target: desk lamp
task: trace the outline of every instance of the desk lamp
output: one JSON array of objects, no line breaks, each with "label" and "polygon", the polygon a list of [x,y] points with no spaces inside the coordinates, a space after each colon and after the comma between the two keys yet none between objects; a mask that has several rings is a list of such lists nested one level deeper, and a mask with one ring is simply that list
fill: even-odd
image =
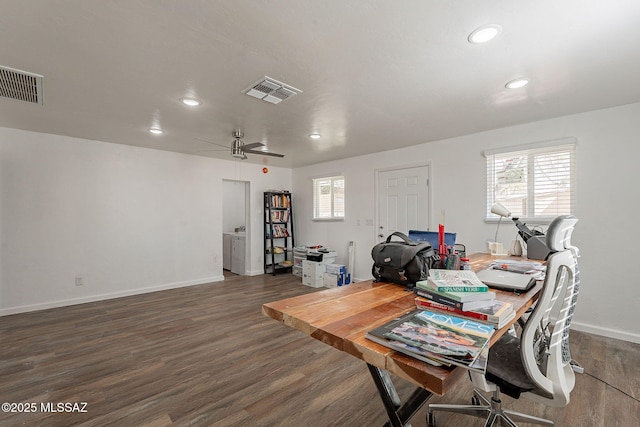
[{"label": "desk lamp", "polygon": [[499,216],[499,220],[496,231],[494,241],[496,244],[496,252],[502,253],[503,249],[499,247],[503,245],[497,243],[499,227],[501,222],[502,217],[507,217],[511,216],[511,213],[505,206],[498,202],[496,202],[491,209],[491,213],[495,214]]}]

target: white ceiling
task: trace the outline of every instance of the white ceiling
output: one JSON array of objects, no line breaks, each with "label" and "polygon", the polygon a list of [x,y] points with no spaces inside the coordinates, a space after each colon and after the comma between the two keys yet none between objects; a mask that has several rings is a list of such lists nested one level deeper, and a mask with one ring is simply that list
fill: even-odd
[{"label": "white ceiling", "polygon": [[[284,159],[252,155],[244,162],[294,167],[428,142],[517,124],[640,101],[640,0],[347,0],[0,0],[0,65],[44,75],[44,102],[42,106],[0,97],[0,126],[228,159],[229,151],[204,151],[218,148],[197,139],[230,145],[234,129],[243,129],[246,143],[263,141],[271,151],[286,154]],[[304,91],[277,105],[254,99],[240,92],[265,75]],[[473,45],[466,40],[469,32],[490,22],[503,26],[502,35],[485,45]],[[522,89],[510,90],[503,85],[511,79],[525,76],[532,82]],[[197,109],[183,106],[178,99],[189,94],[204,101]],[[167,131],[158,137],[146,131],[156,124]],[[324,136],[316,142],[307,136],[316,131]]]}]

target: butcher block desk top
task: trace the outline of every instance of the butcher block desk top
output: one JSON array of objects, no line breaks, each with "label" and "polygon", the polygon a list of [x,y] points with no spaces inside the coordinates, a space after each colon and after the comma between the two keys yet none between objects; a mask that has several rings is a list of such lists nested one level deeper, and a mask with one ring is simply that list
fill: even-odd
[{"label": "butcher block desk top", "polygon": [[[446,367],[437,367],[397,352],[367,339],[364,335],[369,331],[390,321],[416,308],[414,301],[415,293],[406,291],[403,286],[381,282],[365,281],[263,304],[262,311],[265,315],[279,321],[335,348],[357,357],[371,365],[385,370],[414,384],[437,394],[442,395],[448,391],[457,378],[466,372],[464,368]],[[543,284],[539,282],[526,293],[517,295],[512,292],[496,290],[496,298],[513,304],[516,316],[509,324],[495,332],[490,343],[493,343],[509,329],[536,300]],[[488,266],[493,258],[488,254],[479,253],[470,255],[473,270],[477,271]]]}]

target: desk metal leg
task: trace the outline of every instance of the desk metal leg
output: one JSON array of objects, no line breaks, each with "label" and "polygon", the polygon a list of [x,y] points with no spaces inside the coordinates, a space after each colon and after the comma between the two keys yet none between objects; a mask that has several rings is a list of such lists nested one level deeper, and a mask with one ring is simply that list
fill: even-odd
[{"label": "desk metal leg", "polygon": [[385,423],[385,426],[402,427],[407,425],[407,423],[432,395],[432,393],[418,386],[405,403],[401,403],[399,396],[392,382],[388,372],[369,364],[367,364],[386,410],[389,418],[389,422]]}]

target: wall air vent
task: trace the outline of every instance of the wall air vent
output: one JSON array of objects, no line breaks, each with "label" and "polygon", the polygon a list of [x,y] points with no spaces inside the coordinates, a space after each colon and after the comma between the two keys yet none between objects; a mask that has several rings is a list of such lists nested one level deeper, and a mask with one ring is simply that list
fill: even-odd
[{"label": "wall air vent", "polygon": [[7,67],[0,66],[0,96],[2,97],[34,103],[43,105],[43,77],[44,76]]},{"label": "wall air vent", "polygon": [[259,80],[241,92],[248,95],[265,101],[273,104],[277,104],[286,99],[297,94],[302,93],[302,91],[266,76]]}]

